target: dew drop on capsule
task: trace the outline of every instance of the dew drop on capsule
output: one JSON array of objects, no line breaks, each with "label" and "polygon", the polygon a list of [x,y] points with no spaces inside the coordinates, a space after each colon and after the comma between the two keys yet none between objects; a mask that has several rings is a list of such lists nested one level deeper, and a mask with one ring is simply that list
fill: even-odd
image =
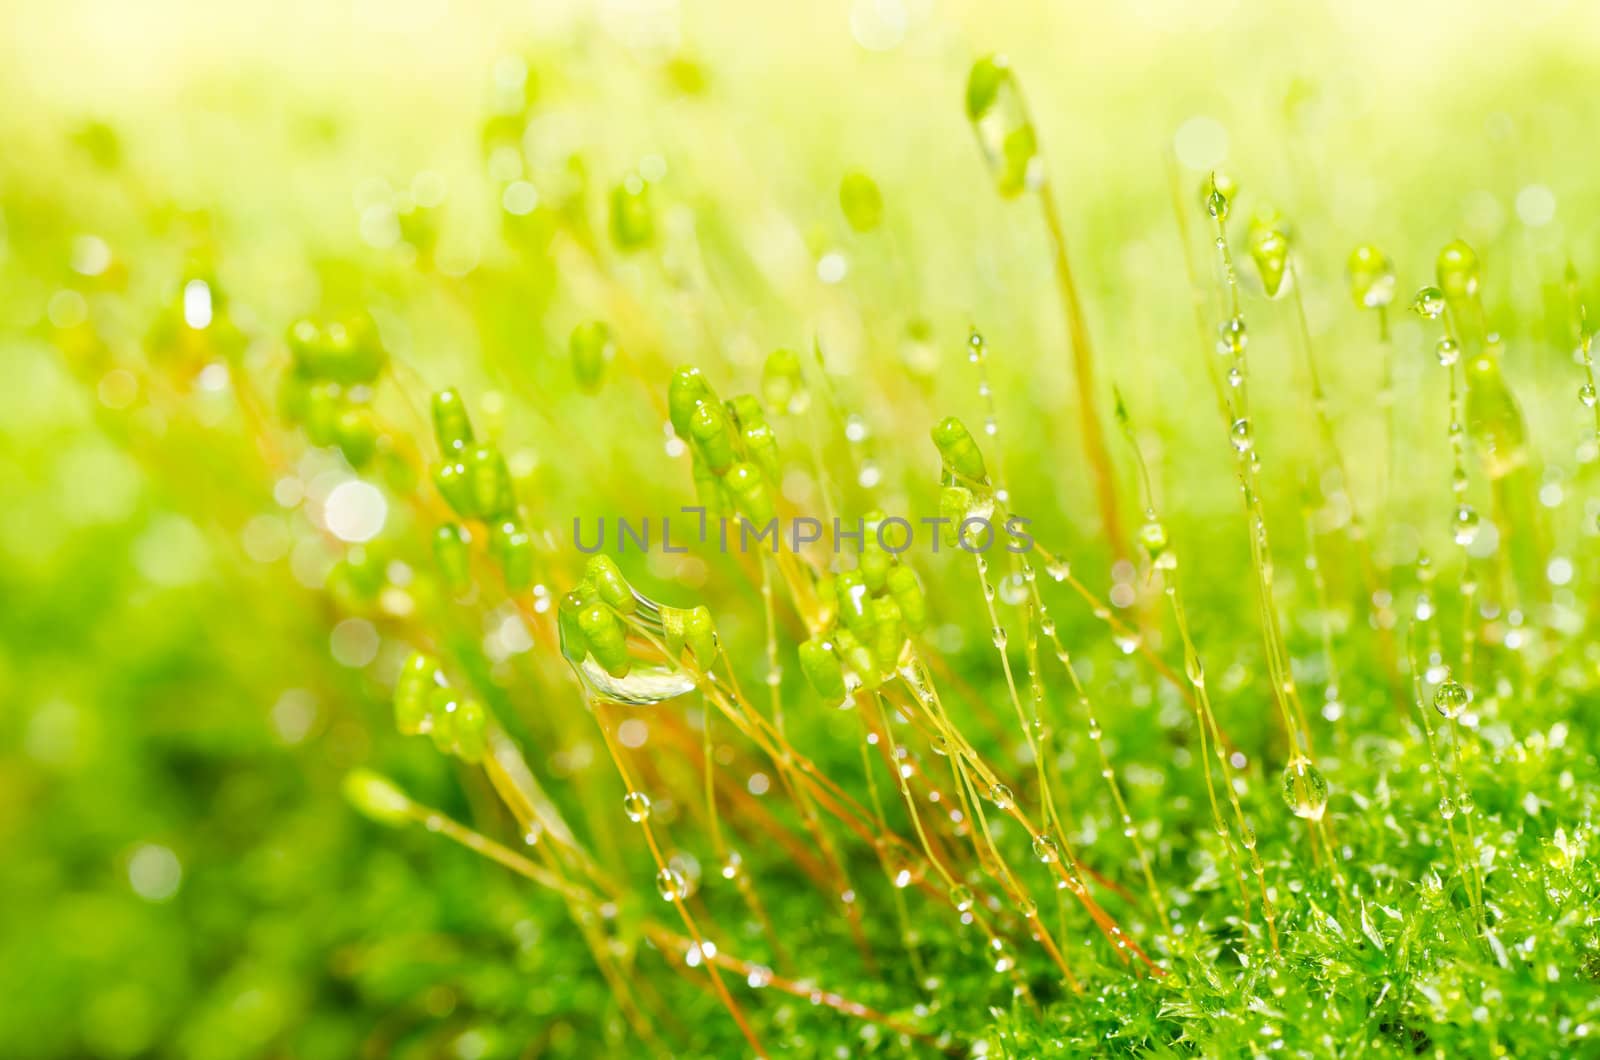
[{"label": "dew drop on capsule", "polygon": [[649,818],[651,811],[651,802],[647,795],[642,792],[630,791],[624,796],[624,809],[630,820],[635,823],[641,823]]},{"label": "dew drop on capsule", "polygon": [[1446,718],[1453,719],[1459,716],[1467,706],[1470,698],[1468,691],[1461,683],[1453,680],[1446,680],[1436,688],[1433,701],[1436,711]]},{"label": "dew drop on capsule", "polygon": [[687,896],[687,885],[683,877],[677,870],[667,867],[659,870],[655,877],[656,889],[663,900],[671,902],[681,900]]},{"label": "dew drop on capsule", "polygon": [[1454,339],[1447,336],[1439,339],[1435,347],[1436,356],[1439,364],[1444,367],[1451,367],[1459,361],[1461,351],[1460,344]]},{"label": "dew drop on capsule", "polygon": [[1325,812],[1329,794],[1328,782],[1317,767],[1307,758],[1301,754],[1289,762],[1283,774],[1282,792],[1285,803],[1296,816],[1313,821],[1320,820]]},{"label": "dew drop on capsule", "polygon": [[1464,547],[1470,545],[1476,539],[1480,525],[1480,516],[1472,506],[1465,504],[1461,504],[1456,508],[1453,519],[1453,536],[1456,544]]},{"label": "dew drop on capsule", "polygon": [[1384,252],[1371,244],[1359,246],[1353,251],[1347,264],[1347,276],[1353,301],[1360,307],[1375,309],[1387,306],[1392,302],[1397,284],[1393,263]]},{"label": "dew drop on capsule", "polygon": [[1412,311],[1424,319],[1435,320],[1441,316],[1445,307],[1445,300],[1444,293],[1436,286],[1425,286],[1419,290],[1413,300],[1411,307]]},{"label": "dew drop on capsule", "polygon": [[1230,209],[1230,199],[1236,191],[1230,179],[1223,174],[1212,173],[1203,191],[1203,200],[1206,211],[1211,217],[1220,221],[1226,220]]}]

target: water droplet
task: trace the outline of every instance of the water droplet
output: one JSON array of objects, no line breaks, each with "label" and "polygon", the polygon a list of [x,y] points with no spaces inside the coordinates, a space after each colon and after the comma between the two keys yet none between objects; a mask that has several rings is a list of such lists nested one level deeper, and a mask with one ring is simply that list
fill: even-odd
[{"label": "water droplet", "polygon": [[1067,580],[1070,576],[1070,564],[1063,560],[1057,560],[1047,564],[1046,571],[1053,580],[1059,583]]},{"label": "water droplet", "polygon": [[1446,680],[1436,688],[1433,702],[1436,710],[1443,716],[1450,719],[1458,717],[1470,703],[1470,694],[1462,684],[1453,680]]},{"label": "water droplet", "polygon": [[1014,572],[1003,577],[999,584],[999,598],[1009,606],[1016,606],[1021,604],[1028,598],[1028,585],[1021,572]]},{"label": "water droplet", "polygon": [[1435,347],[1436,356],[1439,364],[1444,367],[1451,367],[1459,361],[1461,351],[1460,344],[1452,338],[1446,336],[1439,339]]},{"label": "water droplet", "polygon": [[1456,543],[1464,547],[1470,545],[1477,536],[1481,520],[1475,509],[1466,504],[1461,504],[1455,510],[1453,522],[1453,535]]},{"label": "water droplet", "polygon": [[1429,285],[1420,289],[1413,300],[1411,307],[1412,311],[1425,319],[1436,320],[1442,315],[1445,307],[1444,293],[1437,287]]},{"label": "water droplet", "polygon": [[1006,630],[1000,626],[995,626],[993,629],[992,639],[996,648],[1004,651],[1008,642]]},{"label": "water droplet", "polygon": [[671,868],[662,868],[656,875],[655,881],[657,890],[663,900],[671,902],[681,900],[687,896],[687,885],[682,874]]},{"label": "water droplet", "polygon": [[1010,788],[1003,784],[996,782],[990,790],[989,795],[992,802],[999,808],[1003,810],[1010,809],[1014,803],[1014,795]]},{"label": "water droplet", "polygon": [[1462,792],[1457,799],[1457,806],[1460,812],[1464,816],[1470,816],[1475,810],[1475,803],[1469,792]]},{"label": "water droplet", "polygon": [[1585,383],[1579,388],[1578,395],[1580,401],[1585,407],[1594,408],[1597,403],[1597,393],[1596,388],[1593,384]]},{"label": "water droplet", "polygon": [[1283,775],[1282,792],[1285,803],[1296,816],[1313,821],[1320,820],[1325,812],[1329,794],[1329,786],[1326,779],[1309,758],[1301,755],[1293,759],[1286,767]]},{"label": "water droplet", "polygon": [[1060,852],[1056,840],[1050,836],[1042,833],[1034,836],[1032,843],[1032,849],[1035,856],[1042,862],[1047,864],[1054,863],[1059,860]]},{"label": "water droplet", "polygon": [[1230,441],[1237,452],[1244,453],[1250,450],[1253,445],[1253,440],[1251,428],[1248,418],[1241,418],[1234,421],[1230,429]]},{"label": "water droplet", "polygon": [[1220,324],[1218,329],[1217,352],[1224,356],[1237,357],[1243,354],[1248,344],[1248,336],[1245,323],[1242,317],[1234,317]]},{"label": "water droplet", "polygon": [[1456,816],[1457,808],[1456,802],[1447,795],[1439,800],[1438,806],[1440,815],[1447,821],[1451,820]]},{"label": "water droplet", "polygon": [[729,850],[720,870],[720,874],[725,879],[734,881],[743,871],[741,855],[736,851]]},{"label": "water droplet", "polygon": [[651,801],[643,792],[631,791],[624,796],[624,809],[630,820],[635,823],[641,823],[649,818],[651,811]]},{"label": "water droplet", "polygon": [[957,884],[950,889],[949,898],[952,904],[959,912],[968,912],[973,908],[975,897],[973,891],[965,885]]}]

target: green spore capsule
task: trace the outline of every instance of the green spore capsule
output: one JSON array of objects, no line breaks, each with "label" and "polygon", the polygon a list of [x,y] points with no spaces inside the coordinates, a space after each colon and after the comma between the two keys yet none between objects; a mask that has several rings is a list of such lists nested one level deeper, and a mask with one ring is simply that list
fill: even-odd
[{"label": "green spore capsule", "polygon": [[682,366],[675,370],[669,383],[668,394],[669,417],[675,434],[685,441],[690,440],[690,419],[699,405],[705,402],[715,402],[715,396],[699,369],[691,366]]},{"label": "green spore capsule", "polygon": [[1444,292],[1438,287],[1429,285],[1419,289],[1412,302],[1410,307],[1413,313],[1426,320],[1436,320],[1443,314],[1446,304]]},{"label": "green spore capsule", "polygon": [[631,587],[614,561],[609,556],[597,555],[589,560],[586,569],[586,579],[592,582],[600,599],[621,614],[626,615],[636,612],[638,603]]},{"label": "green spore capsule", "polygon": [[1452,302],[1465,301],[1477,295],[1481,279],[1481,266],[1476,252],[1465,242],[1458,239],[1448,244],[1441,250],[1436,263],[1436,280],[1445,297]]},{"label": "green spore capsule", "polygon": [[728,515],[732,510],[727,493],[723,487],[723,480],[696,455],[693,459],[692,470],[696,494],[698,500],[709,516],[720,517]]},{"label": "green spore capsule", "polygon": [[1286,233],[1276,224],[1270,221],[1260,221],[1252,226],[1249,243],[1249,253],[1255,265],[1265,293],[1270,298],[1277,298],[1286,290],[1285,281],[1288,275],[1290,242]]},{"label": "green spore capsule", "polygon": [[799,355],[793,350],[780,348],[769,354],[763,366],[762,381],[762,394],[769,408],[794,414],[804,411],[807,395],[802,367]]},{"label": "green spore capsule", "polygon": [[509,515],[515,511],[516,499],[509,470],[503,455],[497,447],[485,445],[475,447],[467,451],[464,457],[475,512],[485,519],[493,519]]},{"label": "green spore capsule", "polygon": [[848,694],[841,662],[831,642],[819,636],[802,643],[798,652],[801,671],[810,686],[826,702],[837,704],[844,701]]},{"label": "green spore capsule", "polygon": [[766,526],[775,516],[775,506],[766,482],[757,466],[748,462],[737,462],[729,468],[723,482],[736,510],[744,519],[757,528]]},{"label": "green spore capsule", "polygon": [[1213,172],[1202,185],[1201,194],[1203,207],[1209,216],[1218,221],[1225,221],[1229,216],[1232,201],[1237,197],[1238,188],[1233,179],[1225,173]]},{"label": "green spore capsule", "polygon": [[454,736],[455,754],[464,761],[475,765],[482,760],[487,750],[487,711],[477,699],[467,698],[460,701],[454,716]]},{"label": "green spore capsule", "polygon": [[501,566],[502,576],[508,591],[515,593],[527,589],[532,583],[533,557],[533,546],[531,534],[517,520],[504,520],[495,524],[491,532],[491,547]]},{"label": "green spore capsule", "polygon": [[387,364],[388,355],[370,318],[360,315],[344,322],[331,324],[324,330],[321,348],[321,364],[318,375],[347,385],[371,384],[376,381]]},{"label": "green spore capsule", "polygon": [[709,469],[719,475],[725,474],[735,459],[731,430],[724,409],[714,402],[706,401],[696,406],[689,419],[689,436],[696,453]]},{"label": "green spore capsule", "polygon": [[613,241],[618,248],[626,252],[632,252],[647,246],[653,241],[655,233],[647,183],[637,174],[629,174],[612,190],[610,202],[610,229]]},{"label": "green spore capsule", "polygon": [[981,452],[971,434],[962,422],[953,416],[938,423],[932,430],[932,438],[947,469],[960,477],[976,482],[987,482],[986,466]]},{"label": "green spore capsule", "polygon": [[429,726],[427,731],[436,749],[445,754],[454,754],[456,714],[460,704],[460,696],[453,690],[444,686],[437,686],[429,692]]},{"label": "green spore capsule", "polygon": [[315,446],[326,447],[336,444],[338,436],[338,419],[344,408],[343,392],[339,384],[331,382],[316,382],[308,389],[304,425],[308,440]]},{"label": "green spore capsule", "polygon": [[995,55],[981,59],[971,68],[966,91],[966,112],[975,132],[981,152],[1002,197],[1015,198],[1025,191],[1042,185],[1044,178],[1043,161],[1038,152],[1037,137],[1017,80],[1005,55]]},{"label": "green spore capsule", "polygon": [[871,594],[864,577],[860,571],[840,571],[834,581],[839,620],[852,631],[859,632],[869,627],[872,621]]},{"label": "green spore capsule", "polygon": [[878,530],[885,517],[883,513],[875,511],[866,515],[863,520],[863,541],[858,563],[858,568],[869,590],[875,594],[885,591],[887,575],[894,562],[894,557],[878,543]]},{"label": "green spore capsule", "polygon": [[902,619],[907,629],[914,633],[920,632],[927,627],[929,615],[926,595],[915,572],[908,566],[895,566],[886,573],[886,584],[889,592],[899,606]]},{"label": "green spore capsule", "polygon": [[585,606],[579,611],[578,621],[586,640],[590,654],[611,677],[619,678],[626,676],[631,668],[631,659],[627,648],[625,627],[614,611],[604,603],[596,602]]},{"label": "green spore capsule", "polygon": [[952,485],[943,487],[940,492],[939,507],[940,517],[943,521],[941,527],[941,536],[947,546],[953,547],[958,544],[960,526],[972,510],[974,503],[974,493],[965,487]]},{"label": "green spore capsule", "polygon": [[1314,821],[1320,820],[1325,812],[1329,795],[1329,786],[1327,780],[1310,759],[1302,755],[1298,755],[1288,763],[1283,774],[1282,783],[1282,793],[1285,803],[1295,816]]},{"label": "green spore capsule", "polygon": [[780,476],[779,457],[776,437],[766,419],[760,404],[752,395],[745,394],[736,396],[727,403],[727,408],[736,426],[748,456],[761,470],[769,482],[776,483]]},{"label": "green spore capsule", "polygon": [[404,735],[417,735],[425,731],[433,691],[439,684],[440,671],[437,659],[427,653],[413,652],[403,664],[396,682],[393,701],[397,731]]},{"label": "green spore capsule", "polygon": [[872,616],[871,641],[875,658],[883,661],[886,665],[893,666],[899,658],[905,641],[905,629],[900,608],[892,596],[883,596],[871,600]]},{"label": "green spore capsule", "polygon": [[615,346],[609,327],[602,321],[592,321],[578,325],[571,334],[569,348],[575,379],[581,389],[592,394],[599,391],[603,383],[606,366],[615,357]]},{"label": "green spore capsule", "polygon": [[448,462],[436,468],[434,472],[434,481],[440,495],[457,515],[467,519],[478,515],[468,472],[465,464],[458,462]]},{"label": "green spore capsule", "polygon": [[1376,309],[1388,306],[1393,300],[1396,288],[1396,276],[1392,260],[1381,250],[1370,243],[1354,248],[1347,263],[1346,274],[1352,298],[1358,307]]},{"label": "green spore capsule", "polygon": [[348,405],[337,414],[334,427],[334,441],[352,468],[359,470],[367,466],[371,461],[377,450],[379,434],[377,424],[370,410],[362,406]]},{"label": "green spore capsule", "polygon": [[680,660],[685,646],[689,649],[697,665],[703,670],[708,669],[714,661],[717,651],[717,644],[714,624],[709,610],[702,606],[687,609],[662,607],[661,614],[666,646],[670,657],[675,662]]},{"label": "green spore capsule", "polygon": [[403,826],[411,821],[413,804],[400,788],[386,778],[370,770],[356,769],[347,774],[342,785],[344,796],[358,812],[379,823],[393,827]]},{"label": "green spore capsule", "polygon": [[470,554],[470,538],[464,527],[455,523],[447,523],[438,527],[434,534],[433,543],[434,556],[443,582],[450,591],[458,595],[467,591],[471,585]]},{"label": "green spore capsule", "polygon": [[851,228],[857,232],[865,234],[876,229],[882,222],[884,204],[881,192],[875,182],[862,171],[850,171],[842,178],[839,191],[840,207]]},{"label": "green spore capsule", "polygon": [[563,657],[575,665],[580,664],[589,653],[588,641],[579,621],[579,615],[586,603],[581,594],[575,591],[567,594],[563,597],[558,608],[558,632],[560,649]]},{"label": "green spore capsule", "polygon": [[441,452],[447,457],[464,451],[474,440],[474,434],[465,405],[458,391],[451,388],[436,392],[432,399],[432,412],[436,439]]},{"label": "green spore capsule", "polygon": [[876,688],[881,682],[879,665],[871,649],[850,631],[842,628],[834,630],[833,637],[834,647],[842,662],[861,679],[862,683],[870,688]]}]

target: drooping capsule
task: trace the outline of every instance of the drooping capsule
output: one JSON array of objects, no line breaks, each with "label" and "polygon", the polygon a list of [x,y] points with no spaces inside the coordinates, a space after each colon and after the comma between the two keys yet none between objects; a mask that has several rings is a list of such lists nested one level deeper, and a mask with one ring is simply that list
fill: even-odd
[{"label": "drooping capsule", "polygon": [[464,761],[475,764],[482,760],[487,748],[487,712],[480,702],[472,698],[463,698],[459,703],[454,716],[454,742],[455,754]]},{"label": "drooping capsule", "polygon": [[532,584],[533,562],[533,546],[532,537],[521,523],[514,519],[504,519],[493,524],[490,543],[491,550],[501,566],[502,576],[508,591],[514,593],[523,591]]},{"label": "drooping capsule", "polygon": [[451,461],[437,467],[434,472],[434,481],[439,494],[456,514],[464,518],[471,518],[478,514],[474,499],[472,486],[465,464],[458,461]]},{"label": "drooping capsule", "polygon": [[874,657],[891,666],[899,659],[905,640],[905,630],[899,606],[892,596],[882,596],[871,600],[872,620],[870,636]]},{"label": "drooping capsule", "polygon": [[609,556],[595,555],[589,561],[586,567],[586,579],[593,584],[600,600],[607,604],[621,614],[627,615],[635,612],[638,605],[634,592],[616,564]]},{"label": "drooping capsule", "polygon": [[625,677],[631,668],[631,659],[627,648],[625,627],[614,611],[604,603],[596,602],[583,607],[579,612],[578,620],[585,637],[590,653],[599,665],[614,678]]},{"label": "drooping capsule", "polygon": [[728,401],[727,406],[750,460],[758,466],[769,482],[776,483],[780,476],[779,457],[776,437],[767,421],[759,403],[752,395],[741,394]]},{"label": "drooping capsule", "polygon": [[835,590],[839,619],[849,629],[858,632],[870,626],[872,615],[870,605],[871,593],[860,571],[840,571],[835,578]]},{"label": "drooping capsule", "polygon": [[1284,285],[1288,274],[1290,244],[1288,236],[1279,225],[1268,219],[1262,219],[1252,225],[1249,241],[1249,253],[1259,275],[1265,294],[1270,298],[1278,298],[1286,289]]},{"label": "drooping capsule", "polygon": [[470,553],[470,538],[465,528],[456,523],[447,523],[438,527],[434,534],[433,545],[435,559],[443,582],[452,593],[459,594],[465,592],[471,586]]},{"label": "drooping capsule", "polygon": [[758,529],[766,526],[775,518],[775,507],[768,485],[755,465],[748,462],[737,462],[729,468],[722,482],[738,513],[749,523]]},{"label": "drooping capsule", "polygon": [[578,592],[568,592],[562,599],[558,607],[558,632],[560,652],[572,664],[581,664],[589,652],[588,642],[579,621],[579,615],[586,603]]},{"label": "drooping capsule", "polygon": [[356,769],[347,774],[342,786],[345,797],[360,812],[376,822],[393,827],[404,825],[412,819],[413,804],[401,789],[388,779],[370,770]]},{"label": "drooping capsule", "polygon": [[1232,202],[1237,195],[1238,189],[1236,183],[1229,174],[1213,171],[1202,185],[1201,193],[1202,205],[1209,216],[1219,222],[1226,221],[1230,212]]},{"label": "drooping capsule", "polygon": [[440,669],[437,660],[427,653],[413,652],[403,664],[396,682],[393,701],[397,730],[404,735],[417,735],[425,730],[433,691],[438,685]]},{"label": "drooping capsule", "polygon": [[432,400],[432,413],[436,437],[440,450],[448,460],[452,455],[463,452],[474,440],[471,422],[460,394],[453,387],[434,393]]},{"label": "drooping capsule", "polygon": [[867,687],[875,688],[882,682],[878,662],[871,649],[853,633],[846,629],[840,628],[833,631],[832,638],[835,649],[844,665],[856,674]]},{"label": "drooping capsule", "polygon": [[841,663],[832,643],[821,635],[801,643],[798,654],[801,671],[810,685],[825,702],[841,703],[848,695]]},{"label": "drooping capsule", "polygon": [[689,418],[689,436],[697,454],[711,470],[719,475],[724,474],[733,463],[735,458],[730,426],[725,412],[721,406],[712,401],[704,401],[695,407]]},{"label": "drooping capsule", "polygon": [[956,417],[948,417],[935,426],[932,431],[933,440],[947,469],[958,476],[976,482],[987,482],[986,466],[982,454],[968,429]]},{"label": "drooping capsule", "polygon": [[974,129],[981,152],[1002,197],[1013,198],[1042,183],[1044,174],[1035,131],[1017,80],[1007,58],[1001,54],[979,59],[971,69],[966,90],[966,113]]},{"label": "drooping capsule", "polygon": [[363,406],[347,404],[337,415],[334,425],[334,441],[351,467],[358,470],[369,464],[377,450],[379,433],[376,422],[370,410]]},{"label": "drooping capsule", "polygon": [[338,417],[344,406],[342,388],[336,383],[323,381],[312,384],[307,393],[306,410],[304,424],[307,438],[314,446],[325,447],[336,444]]},{"label": "drooping capsule", "polygon": [[456,691],[446,686],[435,686],[429,692],[429,726],[427,731],[436,749],[445,754],[453,754],[455,750],[455,732],[456,714],[460,704],[460,696]]},{"label": "drooping capsule", "polygon": [[929,615],[926,595],[914,570],[907,566],[895,566],[888,571],[886,577],[887,589],[899,606],[902,618],[907,629],[914,633],[919,632],[926,627]]},{"label": "drooping capsule", "polygon": [[1450,302],[1458,302],[1470,299],[1478,294],[1481,278],[1481,266],[1477,254],[1465,241],[1457,239],[1448,244],[1441,250],[1436,263],[1436,278],[1438,286]]},{"label": "drooping capsule", "polygon": [[852,171],[845,174],[840,184],[839,195],[840,206],[849,225],[858,233],[867,233],[876,229],[882,221],[884,206],[882,195],[877,185],[865,172]]},{"label": "drooping capsule", "polygon": [[794,414],[804,410],[806,392],[803,372],[799,355],[793,350],[780,348],[769,354],[763,366],[762,383],[762,394],[769,408]]},{"label": "drooping capsule", "polygon": [[638,174],[630,173],[612,190],[610,202],[610,229],[614,244],[625,252],[637,250],[649,245],[654,239],[654,222],[648,194],[648,185]]},{"label": "drooping capsule", "polygon": [[676,435],[687,442],[690,438],[690,418],[700,403],[717,400],[699,369],[691,366],[680,366],[672,375],[668,389],[669,418]]},{"label": "drooping capsule", "polygon": [[508,466],[498,447],[489,445],[471,447],[463,456],[470,486],[474,512],[486,520],[508,516],[516,511],[516,498]]},{"label": "drooping capsule", "polygon": [[715,660],[717,645],[714,625],[709,610],[701,605],[688,609],[661,607],[661,617],[668,654],[675,661],[680,660],[684,648],[688,647],[697,665],[702,669],[708,669]]},{"label": "drooping capsule", "polygon": [[577,326],[570,335],[569,350],[575,378],[580,388],[589,394],[598,392],[603,382],[606,365],[615,357],[615,345],[609,328],[603,321],[590,321]]},{"label": "drooping capsule", "polygon": [[1393,262],[1382,250],[1372,244],[1364,244],[1353,250],[1348,261],[1346,273],[1352,298],[1358,307],[1376,309],[1388,306],[1393,300],[1396,288],[1396,276]]},{"label": "drooping capsule", "polygon": [[878,531],[885,518],[882,512],[873,511],[863,518],[863,538],[858,563],[858,568],[869,590],[873,593],[879,593],[885,590],[887,575],[895,558],[879,544]]}]

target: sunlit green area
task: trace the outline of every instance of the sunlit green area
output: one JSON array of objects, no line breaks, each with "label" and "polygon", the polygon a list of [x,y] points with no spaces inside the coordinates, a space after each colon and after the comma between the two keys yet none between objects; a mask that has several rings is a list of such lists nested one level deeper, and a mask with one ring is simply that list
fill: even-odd
[{"label": "sunlit green area", "polygon": [[[1587,307],[1600,298],[1593,72],[1600,18],[1579,4],[1100,5],[874,0],[749,3],[132,5],[4,5],[0,33],[0,887],[0,1053],[40,1057],[1150,1056],[1588,1056],[1600,1029],[1594,826],[1600,691],[1600,431]],[[988,550],[925,520],[990,520]],[[741,525],[773,520],[781,545],[738,547]],[[901,553],[876,532],[896,519],[912,532]]]}]

